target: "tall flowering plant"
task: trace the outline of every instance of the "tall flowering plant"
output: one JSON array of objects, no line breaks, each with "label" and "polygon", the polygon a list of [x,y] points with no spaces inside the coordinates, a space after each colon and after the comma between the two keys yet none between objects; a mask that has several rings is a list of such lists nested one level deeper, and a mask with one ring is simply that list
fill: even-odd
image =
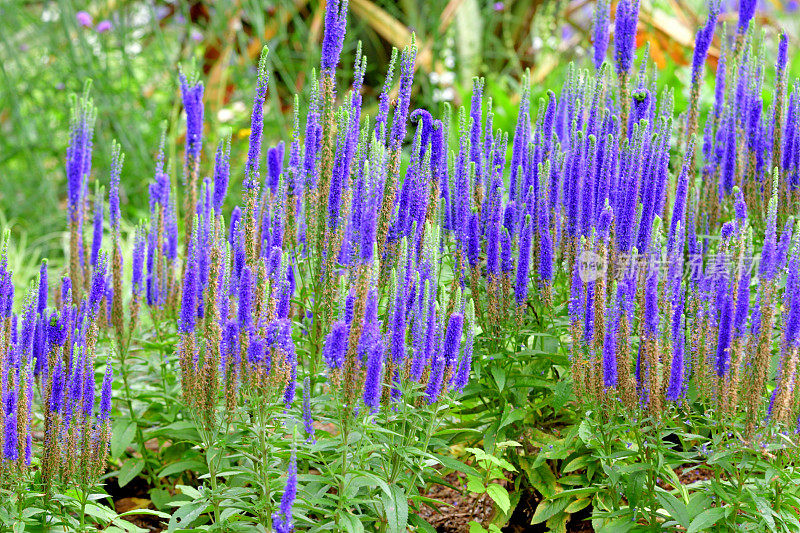
[{"label": "tall flowering plant", "polygon": [[[24,523],[35,520],[44,525],[59,523],[84,528],[89,497],[104,472],[111,435],[111,401],[113,374],[111,362],[105,361],[105,372],[98,390],[96,373],[98,330],[103,326],[100,308],[106,281],[106,259],[103,255],[97,260],[88,293],[80,300],[73,300],[71,277],[65,277],[50,290],[47,261],[42,262],[38,283],[32,285],[26,293],[20,313],[14,312],[14,288],[8,263],[9,235],[6,231],[0,253],[0,299],[3,317],[0,346],[0,490],[12,494],[10,508],[15,508],[16,513],[5,515],[4,519]],[[45,508],[26,513],[26,507],[33,505],[30,492],[32,487],[44,494]],[[62,496],[68,487],[72,487],[71,496]],[[51,300],[51,291],[58,295],[56,301]],[[43,435],[34,440],[34,432]]]},{"label": "tall flowering plant", "polygon": [[[163,510],[173,508],[170,528],[250,522],[282,532],[321,524],[338,530],[376,524],[379,530],[402,531],[425,500],[420,491],[436,465],[452,468],[445,425],[471,426],[472,453],[487,465],[496,450],[513,450],[531,486],[543,487],[542,463],[568,458],[546,450],[534,423],[543,411],[557,417],[572,399],[580,422],[571,434],[609,476],[609,485],[590,493],[599,526],[615,526],[621,508],[651,526],[665,523],[664,507],[676,509],[675,494],[659,485],[665,456],[695,454],[704,465],[723,464],[724,457],[708,456],[700,443],[729,444],[744,464],[761,469],[760,456],[775,452],[790,465],[800,420],[798,386],[798,232],[795,222],[800,181],[800,88],[787,82],[787,36],[779,36],[775,66],[766,64],[767,44],[753,35],[753,2],[743,2],[735,37],[717,36],[718,3],[712,1],[693,53],[687,115],[676,121],[673,90],[658,86],[646,52],[636,65],[639,1],[621,0],[615,7],[613,65],[606,62],[612,6],[598,1],[594,22],[594,71],[568,66],[562,87],[535,101],[529,75],[523,77],[513,133],[494,127],[495,110],[484,79],[474,78],[468,105],[438,115],[411,106],[418,49],[415,40],[392,55],[374,118],[365,116],[362,91],[367,59],[358,47],[351,80],[337,75],[346,36],[347,0],[327,2],[320,70],[314,73],[305,111],[296,96],[291,137],[264,148],[264,116],[271,112],[268,51],[259,59],[244,169],[236,169],[231,138],[220,140],[212,158],[205,157],[204,86],[195,75],[179,75],[186,134],[178,186],[173,188],[165,134],[155,161],[147,219],[131,230],[121,222],[120,191],[125,182],[123,153],[113,144],[107,191],[90,183],[94,111],[88,91],[75,102],[67,156],[68,274],[51,288],[47,263],[16,314],[7,260],[0,261],[1,479],[21,503],[36,452],[42,457],[36,473],[46,494],[77,483],[81,520],[103,465],[109,440],[113,365],[119,368],[122,439],[112,452],[135,450],[116,470],[120,486],[142,473]],[[706,56],[717,38],[722,51],[707,112],[701,102]],[[638,468],[637,461],[650,467],[620,494],[615,467]],[[480,482],[504,513],[511,513],[509,494]],[[747,480],[727,465],[721,477],[741,494]],[[96,362],[110,357],[95,410]],[[552,528],[565,519],[567,504],[542,513]],[[229,184],[241,178],[242,198],[230,209]],[[762,98],[767,71],[774,72],[773,100]],[[742,506],[730,508],[720,519],[735,523]],[[29,437],[36,423],[44,429],[40,446]],[[160,413],[155,429],[146,418],[152,410]],[[777,488],[773,505],[786,507]],[[178,483],[196,475],[197,487]],[[160,399],[143,407],[139,396]]]},{"label": "tall flowering plant", "polygon": [[[231,464],[232,449],[244,455],[238,465],[252,474],[253,515],[281,531],[292,528],[291,504],[278,504],[273,487],[287,453],[281,438],[302,417],[309,450],[298,449],[297,458],[315,462],[327,443],[315,444],[315,406],[336,406],[318,415],[332,421],[342,450],[326,460],[337,472],[332,482],[340,491],[331,517],[348,513],[352,473],[365,471],[383,480],[384,497],[400,498],[396,488],[386,489],[410,469],[422,472],[423,456],[406,457],[401,450],[413,445],[427,451],[450,401],[468,383],[476,323],[474,305],[464,292],[460,271],[440,269],[449,249],[458,245],[444,227],[438,207],[445,162],[444,125],[421,111],[417,114],[411,168],[402,173],[400,164],[408,123],[416,48],[413,43],[400,54],[400,98],[391,114],[387,97],[395,71],[391,64],[377,121],[361,116],[361,87],[367,59],[358,52],[354,80],[344,97],[337,94],[336,70],[345,34],[347,2],[331,2],[326,9],[324,45],[319,79],[313,85],[303,140],[299,108],[290,145],[278,144],[266,150],[266,168],[261,164],[263,120],[268,104],[268,54],[265,48],[259,64],[244,174],[242,204],[227,214],[225,202],[231,178],[230,140],[220,143],[213,160],[213,178],[198,179],[203,165],[203,84],[182,74],[180,79],[187,126],[182,191],[171,191],[162,142],[151,191],[150,218],[134,234],[131,293],[127,324],[121,297],[112,300],[112,328],[124,373],[128,374],[127,358],[142,326],[153,324],[158,338],[176,338],[174,357],[162,361],[162,377],[176,369],[180,377],[181,400],[202,453],[210,484],[203,496],[213,522],[224,521],[220,505],[232,488],[221,471]],[[121,154],[112,170],[109,201],[114,250],[118,249]],[[354,438],[371,440],[387,450],[352,449]],[[113,260],[114,295],[120,294],[121,259]],[[133,414],[128,378],[124,376],[124,402]],[[399,488],[405,496],[415,499],[415,482]],[[140,429],[136,426],[141,456],[148,456]],[[183,215],[177,212],[176,192],[183,197]],[[362,512],[386,518],[385,508]],[[301,406],[298,401],[298,382],[304,381]],[[142,325],[142,305],[149,310]],[[183,234],[176,220],[184,218]]]}]

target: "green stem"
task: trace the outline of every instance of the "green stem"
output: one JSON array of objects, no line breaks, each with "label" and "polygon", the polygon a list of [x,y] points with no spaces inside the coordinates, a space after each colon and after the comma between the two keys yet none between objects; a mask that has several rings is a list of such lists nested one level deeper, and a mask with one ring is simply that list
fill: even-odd
[{"label": "green stem", "polygon": [[263,510],[264,508],[262,520],[266,524],[270,520],[271,512],[271,495],[269,483],[269,457],[270,459],[269,443],[266,434],[266,422],[267,418],[263,403],[259,409],[258,434],[260,448],[263,452],[262,462],[259,466],[262,480],[264,501]]},{"label": "green stem", "polygon": [[342,434],[343,444],[342,448],[343,452],[342,457],[342,467],[340,477],[338,484],[338,498],[337,505],[336,522],[338,526],[340,516],[343,511],[343,505],[344,497],[348,458],[348,451],[349,433],[346,418],[342,426]]},{"label": "green stem", "polygon": [[206,454],[207,464],[209,471],[210,481],[212,488],[211,502],[212,504],[214,516],[214,524],[220,524],[219,511],[219,501],[217,497],[218,486],[216,478],[217,470],[213,460],[209,460],[209,453],[212,447],[208,446]]},{"label": "green stem", "polygon": [[86,505],[88,498],[88,491],[86,486],[82,486],[80,502],[81,503],[80,520],[80,531],[86,531],[85,510]]}]

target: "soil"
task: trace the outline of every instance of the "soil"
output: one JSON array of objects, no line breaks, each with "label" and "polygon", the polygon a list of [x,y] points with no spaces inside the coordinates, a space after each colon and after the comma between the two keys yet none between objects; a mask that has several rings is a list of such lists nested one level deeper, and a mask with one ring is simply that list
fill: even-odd
[{"label": "soil", "polygon": [[475,521],[485,525],[492,518],[494,510],[493,500],[486,494],[479,495],[465,491],[467,477],[460,473],[452,473],[445,476],[445,480],[462,491],[443,485],[432,485],[425,494],[425,496],[440,501],[441,505],[433,507],[424,504],[419,514],[440,533],[460,533],[469,531],[468,522]]},{"label": "soil", "polygon": [[[693,465],[683,465],[675,468],[675,472],[679,480],[682,485],[689,485],[698,481],[702,481],[710,479],[713,477],[713,471],[706,467]],[[670,483],[660,479],[657,484],[662,488],[666,490],[669,490],[673,488]]]},{"label": "soil", "polygon": [[[494,515],[494,503],[487,494],[478,495],[466,491],[466,476],[460,473],[452,473],[445,476],[445,480],[458,489],[443,485],[432,485],[424,496],[441,501],[441,505],[432,506],[424,505],[419,515],[435,528],[438,533],[469,533],[469,522],[476,521],[487,527]],[[541,498],[539,494],[525,491],[508,523],[503,529],[503,533],[534,533],[548,531],[544,524],[531,525],[531,519]],[[591,524],[587,519],[591,516],[591,506],[572,515],[566,529],[570,533],[589,533],[593,531]],[[503,483],[507,488],[511,485],[507,481]]]},{"label": "soil", "polygon": [[[149,498],[149,490],[150,488],[144,479],[137,477],[124,487],[120,488],[116,478],[109,479],[105,488],[113,500],[116,512],[120,513],[143,508],[154,510],[155,508]],[[151,515],[132,515],[122,518],[128,521],[139,527],[154,533],[163,531],[166,527],[162,525],[162,519]]]},{"label": "soil", "polygon": [[[424,506],[419,515],[424,518],[440,533],[469,533],[469,522],[476,521],[487,527],[493,516],[493,502],[486,494],[479,495],[441,485],[433,485],[424,496],[441,501],[442,504],[434,507]],[[541,498],[540,494],[527,492],[522,497],[509,522],[503,529],[503,533],[535,533],[548,531],[544,524],[531,525],[531,519]],[[682,485],[688,485],[698,481],[710,479],[714,474],[711,470],[702,466],[686,465],[674,469]],[[589,506],[581,511],[572,515],[567,525],[567,531],[571,533],[593,533],[590,519],[593,507]],[[466,482],[465,475],[458,473],[452,473],[445,476],[446,481],[452,485],[465,490]],[[662,480],[658,485],[667,490],[673,488]]]}]

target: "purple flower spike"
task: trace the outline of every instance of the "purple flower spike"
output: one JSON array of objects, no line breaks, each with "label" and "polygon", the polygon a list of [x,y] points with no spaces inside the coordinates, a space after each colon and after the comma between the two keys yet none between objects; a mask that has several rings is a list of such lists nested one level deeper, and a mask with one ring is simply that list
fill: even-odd
[{"label": "purple flower spike", "polygon": [[60,359],[57,361],[52,373],[51,381],[50,409],[57,414],[61,409],[65,383],[64,366]]},{"label": "purple flower spike", "polygon": [[540,241],[540,249],[539,278],[543,283],[548,284],[553,280],[553,246],[550,233],[549,216],[548,210],[543,197],[539,203],[538,226]]},{"label": "purple flower spike", "polygon": [[101,253],[94,269],[91,285],[91,290],[89,296],[89,306],[92,316],[95,316],[99,310],[99,306],[105,294],[106,282],[107,260],[105,253]]},{"label": "purple flower spike", "polygon": [[367,362],[367,367],[364,386],[363,399],[365,405],[370,408],[370,412],[375,412],[379,406],[381,394],[381,374],[384,360],[385,350],[385,343],[379,339],[372,347],[369,351]]},{"label": "purple flower spike", "polygon": [[82,219],[82,211],[81,206],[85,188],[85,182],[91,169],[92,141],[96,111],[91,100],[88,96],[88,83],[80,100],[74,103],[70,123],[70,139],[67,151],[66,172],[68,187],[68,195],[67,199],[70,222],[79,224]]},{"label": "purple flower spike", "polygon": [[41,314],[47,306],[48,300],[48,277],[47,260],[43,260],[41,265],[38,292],[38,296],[36,310],[37,314]]},{"label": "purple flower spike", "polygon": [[617,380],[618,376],[617,367],[616,349],[617,335],[617,327],[619,319],[619,310],[617,310],[605,334],[605,340],[603,346],[602,358],[603,374],[603,379],[604,387],[609,388],[617,387]]},{"label": "purple flower spike", "polygon": [[681,396],[684,391],[684,382],[685,354],[683,330],[680,326],[682,307],[682,294],[680,295],[681,303],[674,311],[673,324],[672,330],[674,351],[671,363],[670,378],[666,395],[667,400],[672,401],[677,401]]},{"label": "purple flower spike", "polygon": [[401,55],[401,73],[396,107],[391,130],[391,140],[390,144],[392,148],[399,149],[406,134],[406,125],[413,81],[413,77],[417,51],[416,45],[412,41],[412,45],[404,49]]},{"label": "purple flower spike", "polygon": [[470,267],[473,268],[477,266],[480,256],[480,243],[479,226],[477,214],[473,213],[470,218],[468,227],[467,240],[467,257]]},{"label": "purple flower spike", "polygon": [[242,269],[241,278],[239,284],[239,297],[238,320],[239,329],[242,331],[249,331],[252,327],[253,322],[252,309],[252,298],[253,282],[251,270],[247,265]]},{"label": "purple flower spike", "polygon": [[462,392],[469,380],[473,352],[474,332],[474,310],[471,302],[467,311],[465,336],[466,336],[464,348],[456,375],[455,376],[453,386],[456,391]]},{"label": "purple flower spike", "polygon": [[323,351],[323,356],[330,370],[341,368],[344,362],[345,354],[347,347],[347,341],[349,333],[349,324],[343,321],[339,321],[333,324],[331,332],[328,336]]},{"label": "purple flower spike", "polygon": [[699,79],[704,65],[708,50],[712,42],[719,12],[719,6],[716,0],[711,0],[709,7],[709,11],[708,18],[705,25],[697,31],[695,38],[695,44],[692,63],[692,83],[696,83]]},{"label": "purple flower spike", "polygon": [[500,242],[501,270],[504,274],[508,274],[514,270],[514,263],[512,255],[512,242],[508,232],[503,228],[500,235]]},{"label": "purple flower spike", "polygon": [[98,419],[101,423],[109,420],[111,409],[111,400],[113,376],[113,369],[109,360],[107,363],[107,367],[102,386]]},{"label": "purple flower spike", "polygon": [[498,277],[500,273],[500,259],[499,255],[500,237],[500,225],[499,221],[492,221],[487,229],[487,273],[490,279],[493,277]]},{"label": "purple flower spike", "polygon": [[615,25],[615,51],[616,67],[618,73],[629,72],[633,62],[634,52],[636,45],[636,36],[639,13],[639,0],[620,0],[617,5]]},{"label": "purple flower spike", "polygon": [[785,70],[787,65],[788,53],[788,42],[787,37],[785,32],[782,32],[779,39],[778,53],[777,54],[776,69],[781,75]]},{"label": "purple flower spike", "polygon": [[277,194],[279,181],[281,175],[283,171],[284,159],[284,143],[281,141],[277,146],[269,149],[267,154],[268,166],[268,187],[273,195]]},{"label": "purple flower spike", "polygon": [[[716,370],[718,377],[724,377],[728,372],[730,361],[730,351],[732,328],[732,324],[733,304],[730,291],[725,289],[721,306],[721,312],[719,322],[719,332],[716,359]],[[725,285],[728,285],[727,280],[724,281]]]},{"label": "purple flower spike", "polygon": [[214,210],[216,216],[220,216],[227,191],[230,173],[230,136],[226,139],[219,142],[215,157],[214,176],[213,201]]},{"label": "purple flower spike", "polygon": [[446,367],[455,370],[457,365],[460,347],[464,318],[463,314],[459,313],[455,313],[449,317],[444,343],[443,351]]},{"label": "purple flower spike", "polygon": [[288,470],[288,475],[287,480],[281,500],[280,508],[279,512],[273,513],[272,520],[275,533],[291,533],[293,530],[292,513],[292,509],[297,492],[297,473],[296,454],[293,448]]},{"label": "purple flower spike", "polygon": [[[428,384],[425,393],[428,404],[434,404],[439,398],[441,391],[445,368],[445,361],[441,349],[441,344],[439,348],[435,348],[433,354],[431,354],[431,369]],[[438,337],[441,337],[441,328],[439,328]]]},{"label": "purple flower spike", "polygon": [[338,64],[344,40],[346,29],[346,17],[348,5],[348,0],[328,0],[326,6],[323,41],[322,46],[321,68],[324,74],[332,76]]},{"label": "purple flower spike", "polygon": [[201,82],[190,84],[189,80],[181,72],[180,79],[180,84],[184,107],[186,114],[185,162],[188,169],[193,169],[192,165],[199,160],[202,144],[203,120],[204,111],[203,98],[203,94],[204,88]]},{"label": "purple flower spike", "polygon": [[13,386],[5,401],[5,406],[9,414],[6,416],[4,432],[5,431],[3,455],[6,461],[16,461],[18,457],[18,445],[17,410],[16,406],[17,402],[16,390]]},{"label": "purple flower spike", "polygon": [[304,426],[307,436],[306,442],[311,443],[316,443],[315,435],[315,431],[311,408],[311,389],[310,380],[307,375],[304,380],[303,389],[303,420]]},{"label": "purple flower spike", "polygon": [[527,219],[520,233],[519,252],[515,284],[515,301],[517,306],[523,305],[527,298],[528,294],[528,281],[530,270],[530,263],[532,236],[532,228],[530,219]]},{"label": "purple flower spike", "polygon": [[789,309],[785,327],[785,342],[788,348],[797,347],[800,337],[800,254],[796,247],[789,260],[786,290],[784,297],[785,304]]},{"label": "purple flower spike", "polygon": [[739,5],[739,20],[737,29],[739,33],[744,33],[747,29],[751,20],[754,17],[757,5],[757,0],[740,0]]},{"label": "purple flower spike", "polygon": [[97,24],[96,29],[97,33],[104,33],[110,31],[113,27],[113,26],[110,20],[103,20]]},{"label": "purple flower spike", "polygon": [[593,22],[593,39],[594,51],[593,60],[595,68],[599,70],[605,59],[609,42],[610,6],[609,0],[598,0],[595,7]]},{"label": "purple flower spike", "polygon": [[86,418],[90,417],[94,408],[95,396],[95,382],[94,369],[91,365],[91,359],[86,357],[83,363],[84,367],[82,376],[83,380],[82,388],[82,408],[83,416]]},{"label": "purple flower spike", "polygon": [[102,245],[103,233],[104,207],[103,199],[102,195],[97,194],[95,200],[92,237],[92,244],[90,256],[90,263],[92,266],[96,266],[100,249]]},{"label": "purple flower spike", "polygon": [[132,256],[132,293],[140,297],[144,289],[144,280],[143,276],[146,241],[145,232],[143,228],[137,228],[134,238],[134,242]]},{"label": "purple flower spike", "polygon": [[263,132],[263,108],[267,93],[268,81],[268,71],[266,65],[266,61],[268,50],[265,46],[262,52],[259,64],[258,76],[256,86],[256,92],[252,109],[250,134],[249,139],[248,157],[245,166],[245,178],[243,184],[244,189],[254,189],[258,187],[259,179],[259,170],[261,146],[261,140]]},{"label": "purple flower spike", "polygon": [[186,268],[183,285],[180,321],[178,327],[181,333],[188,334],[194,331],[197,318],[197,307],[199,286],[197,258],[195,250],[196,244],[192,243]]}]

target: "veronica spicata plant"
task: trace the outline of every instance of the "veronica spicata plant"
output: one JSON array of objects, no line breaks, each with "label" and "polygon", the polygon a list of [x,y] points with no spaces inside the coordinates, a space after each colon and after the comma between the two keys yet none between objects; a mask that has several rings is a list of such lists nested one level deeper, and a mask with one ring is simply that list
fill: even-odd
[{"label": "veronica spicata plant", "polygon": [[[312,74],[307,109],[296,98],[290,138],[264,147],[263,117],[272,111],[267,49],[259,60],[246,150],[228,138],[206,143],[203,82],[191,73],[178,76],[185,119],[183,159],[173,180],[165,134],[155,161],[147,220],[129,228],[120,221],[120,192],[126,181],[123,154],[113,145],[107,197],[91,167],[95,113],[87,90],[75,103],[67,155],[69,258],[60,286],[49,286],[47,264],[15,315],[8,267],[0,264],[3,480],[21,514],[26,483],[41,483],[45,495],[74,483],[78,512],[62,498],[41,520],[83,521],[108,448],[114,365],[121,375],[119,436],[110,441],[119,486],[141,475],[169,528],[281,531],[311,529],[405,531],[409,525],[423,528],[424,487],[449,469],[464,469],[499,504],[495,527],[509,519],[521,497],[491,485],[507,471],[519,471],[515,484],[543,494],[533,520],[559,530],[573,512],[591,506],[595,527],[676,527],[698,530],[705,524],[793,527],[797,490],[783,488],[796,464],[800,398],[796,383],[800,337],[800,234],[795,226],[800,178],[800,87],[787,79],[787,36],[778,37],[775,65],[766,61],[770,47],[752,27],[752,3],[743,2],[735,37],[717,30],[720,5],[714,1],[695,41],[686,117],[675,120],[674,89],[659,87],[646,53],[636,62],[639,0],[616,3],[613,63],[606,62],[611,6],[599,1],[594,19],[594,71],[569,67],[561,88],[534,102],[529,75],[523,77],[513,133],[495,129],[493,105],[484,79],[474,78],[468,105],[436,115],[412,107],[417,41],[393,54],[373,118],[365,115],[362,91],[367,59],[358,48],[351,80],[336,76],[346,36],[347,1],[327,2],[320,69]],[[701,102],[706,57],[716,39],[722,54],[715,73],[713,102]],[[483,478],[445,453],[446,446],[466,442],[488,475]],[[701,484],[686,490],[676,472],[681,467],[711,472]],[[95,410],[97,354],[111,358]],[[571,428],[555,439],[539,429],[546,421]],[[37,422],[45,432],[40,446],[28,437]],[[242,197],[231,199],[227,189],[241,179]],[[771,101],[766,95],[767,73],[774,73]],[[240,148],[246,163],[237,169],[233,155]],[[42,453],[38,468],[28,468],[38,447]]]}]

